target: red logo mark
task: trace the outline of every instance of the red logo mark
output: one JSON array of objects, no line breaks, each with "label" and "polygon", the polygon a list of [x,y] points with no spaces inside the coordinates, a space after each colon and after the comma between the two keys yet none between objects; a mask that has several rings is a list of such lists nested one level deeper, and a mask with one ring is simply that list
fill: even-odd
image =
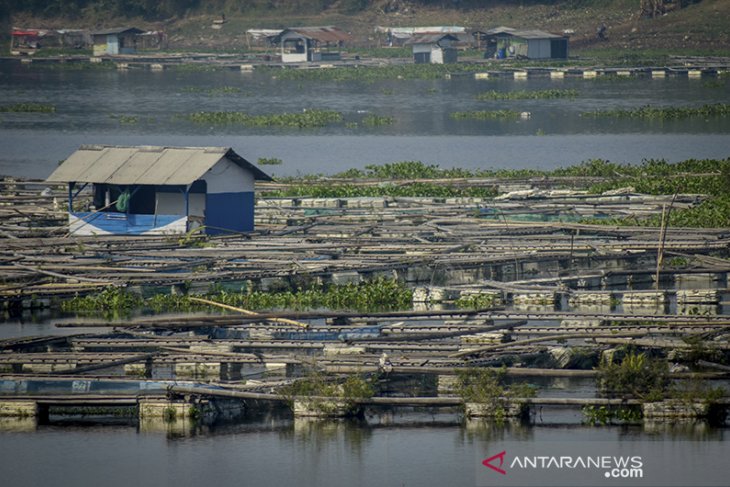
[{"label": "red logo mark", "polygon": [[[506,471],[501,468],[504,463],[504,458],[506,454],[506,451],[502,451],[502,452],[495,455],[484,460],[483,460],[482,464],[487,467],[503,475],[506,475]],[[492,461],[498,458],[499,460],[499,466],[492,465]]]}]

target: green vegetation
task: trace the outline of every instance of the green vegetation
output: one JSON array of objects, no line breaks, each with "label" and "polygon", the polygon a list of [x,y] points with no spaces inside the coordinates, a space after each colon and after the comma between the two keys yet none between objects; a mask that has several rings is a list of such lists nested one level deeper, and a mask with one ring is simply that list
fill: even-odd
[{"label": "green vegetation", "polygon": [[[702,227],[713,228],[730,226],[730,158],[722,160],[705,159],[701,160],[692,159],[673,164],[662,160],[646,160],[638,165],[617,164],[606,161],[596,160],[563,170],[554,171],[553,175],[580,176],[599,176],[609,178],[609,180],[591,187],[590,192],[597,193],[624,187],[632,187],[636,192],[657,195],[668,195],[679,193],[699,194],[710,196],[698,205],[688,209],[671,211],[668,222],[669,226],[688,227]],[[639,220],[635,218],[585,219],[581,223],[626,226],[640,225],[653,226],[660,226],[662,216],[656,215]]]},{"label": "green vegetation", "polygon": [[610,397],[631,397],[645,401],[655,401],[663,399],[669,390],[670,382],[668,366],[666,360],[652,358],[643,353],[628,352],[619,363],[603,360],[599,366],[598,373],[598,383],[601,390]]},{"label": "green vegetation", "polygon": [[372,381],[357,375],[350,375],[344,380],[334,380],[317,371],[312,370],[303,378],[279,390],[279,393],[286,397],[292,408],[295,400],[302,400],[307,402],[308,406],[326,414],[331,413],[337,408],[336,401],[343,404],[348,415],[354,413],[359,409],[358,400],[370,398],[376,393]]},{"label": "green vegetation", "polygon": [[69,415],[92,416],[106,416],[123,417],[136,418],[138,415],[137,408],[128,406],[51,406],[49,409],[49,414],[56,415]]},{"label": "green vegetation", "polygon": [[547,90],[535,90],[531,91],[527,90],[518,90],[514,91],[500,92],[493,90],[481,93],[476,96],[477,99],[481,101],[496,100],[513,100],[536,99],[572,98],[578,96],[577,90],[569,89],[549,89]]},{"label": "green vegetation", "polygon": [[527,399],[536,396],[536,387],[525,383],[505,385],[506,369],[474,368],[459,370],[457,374],[456,390],[458,395],[462,397],[465,403],[477,403],[487,405],[494,413],[495,419],[500,420],[504,418],[506,413],[507,403],[510,399]]},{"label": "green vegetation", "polygon": [[464,169],[442,169],[437,165],[429,165],[419,161],[402,161],[400,162],[388,163],[380,165],[366,165],[364,170],[354,168],[334,175],[338,178],[361,179],[399,180],[408,179],[437,179],[458,178],[477,177],[477,173]]},{"label": "green vegetation", "polygon": [[[730,227],[730,158],[722,160],[708,159],[691,159],[676,163],[669,163],[664,160],[645,160],[638,164],[621,164],[599,159],[588,160],[577,165],[546,171],[534,169],[483,169],[443,168],[418,161],[404,161],[378,165],[368,165],[363,169],[351,169],[335,174],[336,179],[374,179],[382,182],[378,185],[362,185],[322,180],[319,175],[279,180],[291,184],[287,188],[266,193],[265,197],[381,197],[386,196],[401,197],[470,197],[489,198],[497,195],[496,187],[472,186],[459,186],[442,182],[410,181],[425,179],[499,178],[506,179],[519,179],[540,177],[555,178],[601,178],[605,180],[588,187],[589,192],[599,194],[606,191],[630,187],[636,192],[657,195],[669,195],[677,193],[708,195],[701,203],[689,209],[672,211],[669,220],[670,226],[709,227]],[[660,216],[639,220],[634,218],[608,219],[583,219],[580,223],[611,225],[640,225],[659,226]],[[395,184],[400,180],[409,180],[407,184]]]},{"label": "green vegetation", "polygon": [[[220,289],[213,289],[210,293],[200,296],[220,303],[251,310],[292,309],[298,310],[324,308],[336,310],[390,310],[411,308],[412,292],[398,280],[379,278],[357,284],[335,285],[328,286],[312,285],[272,292],[254,291],[242,288],[239,292],[231,292]],[[193,302],[184,295],[168,295],[158,294],[146,299],[135,293],[119,288],[108,288],[97,294],[74,298],[61,302],[61,310],[86,315],[102,315],[108,318],[116,318],[131,315],[132,312],[143,309],[149,309],[156,312],[188,311],[212,309],[205,305]]]},{"label": "green vegetation", "polygon": [[394,122],[394,118],[387,116],[380,116],[373,114],[368,114],[362,119],[361,124],[365,126],[372,127],[388,125],[392,125]]},{"label": "green vegetation", "polygon": [[167,406],[163,411],[163,421],[166,423],[175,423],[177,420],[177,412],[175,408],[171,406]]},{"label": "green vegetation", "polygon": [[242,89],[237,87],[230,86],[226,86],[213,88],[204,88],[193,86],[185,87],[182,91],[186,93],[200,93],[205,94],[211,96],[232,95],[236,95],[244,93]]},{"label": "green vegetation", "polygon": [[14,103],[16,104],[0,106],[0,112],[29,113],[52,113],[56,112],[56,107],[50,104],[36,103]]},{"label": "green vegetation", "polygon": [[226,68],[218,64],[204,63],[182,63],[180,64],[173,64],[169,65],[169,69],[178,72],[188,72],[192,73],[205,72],[214,72],[221,71]]},{"label": "green vegetation", "polygon": [[473,294],[462,296],[454,303],[457,308],[462,309],[484,309],[493,307],[498,304],[499,298],[494,294],[478,293],[480,294]]},{"label": "green vegetation", "polygon": [[284,164],[282,160],[278,158],[258,158],[257,163],[259,165],[279,165]]},{"label": "green vegetation", "polygon": [[579,49],[571,50],[571,56],[576,55],[586,60],[602,66],[627,67],[656,66],[669,66],[677,56],[729,56],[730,52],[726,49],[709,48],[703,49],[673,48],[669,47],[636,49],[591,47],[590,49]]},{"label": "green vegetation", "polygon": [[130,125],[137,124],[139,121],[139,117],[135,116],[127,115],[110,115],[110,118],[118,120],[120,124],[126,125]]},{"label": "green vegetation", "polygon": [[71,62],[58,62],[44,63],[34,62],[23,66],[27,69],[33,70],[54,71],[70,71],[74,72],[79,71],[115,71],[117,68],[117,64],[113,62],[89,62],[85,61]]},{"label": "green vegetation", "polygon": [[340,112],[325,110],[307,110],[300,113],[286,113],[267,115],[253,115],[242,112],[199,112],[183,116],[189,121],[200,124],[212,124],[216,125],[237,124],[252,127],[292,127],[299,128],[322,127],[343,121],[343,117]]},{"label": "green vegetation", "polygon": [[304,197],[327,198],[374,197],[439,197],[443,198],[450,197],[466,197],[489,198],[497,196],[496,188],[471,186],[464,187],[432,183],[415,182],[407,184],[383,184],[375,186],[367,186],[348,184],[339,184],[325,183],[319,184],[307,183],[291,185],[284,189],[266,192],[263,197]]},{"label": "green vegetation", "polygon": [[456,120],[485,120],[506,119],[510,120],[519,118],[520,114],[521,113],[513,110],[503,110],[489,111],[483,110],[480,111],[454,112],[450,113],[450,117]]},{"label": "green vegetation", "polygon": [[622,109],[598,110],[591,112],[584,112],[581,116],[593,117],[629,118],[650,119],[662,120],[713,117],[725,117],[730,115],[730,104],[720,103],[715,104],[706,104],[700,107],[656,107],[648,105],[633,109]]},{"label": "green vegetation", "polygon": [[641,420],[643,415],[640,407],[634,406],[599,406],[589,405],[582,408],[582,412],[585,417],[586,422],[593,425],[599,424],[601,425],[635,423]]},{"label": "green vegetation", "polygon": [[82,297],[75,297],[69,300],[65,300],[61,302],[61,309],[64,311],[72,311],[80,314],[95,315],[100,313],[109,318],[131,313],[131,311],[140,308],[144,304],[144,300],[140,295],[130,292],[118,287],[109,287],[99,293]]}]

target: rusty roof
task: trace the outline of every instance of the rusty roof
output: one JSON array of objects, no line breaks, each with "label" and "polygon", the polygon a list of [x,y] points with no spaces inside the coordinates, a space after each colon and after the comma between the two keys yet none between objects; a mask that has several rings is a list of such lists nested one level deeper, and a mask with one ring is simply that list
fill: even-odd
[{"label": "rusty roof", "polygon": [[303,37],[315,40],[322,43],[333,42],[350,41],[352,38],[350,34],[337,27],[331,26],[323,26],[321,27],[304,27],[288,28],[283,30],[280,35],[281,37],[290,32],[296,33]]},{"label": "rusty roof", "polygon": [[50,182],[79,182],[130,185],[134,184],[153,185],[188,185],[197,180],[222,159],[226,158],[252,173],[255,179],[271,181],[271,177],[227,147],[180,147],[83,145],[70,156],[46,179]]}]

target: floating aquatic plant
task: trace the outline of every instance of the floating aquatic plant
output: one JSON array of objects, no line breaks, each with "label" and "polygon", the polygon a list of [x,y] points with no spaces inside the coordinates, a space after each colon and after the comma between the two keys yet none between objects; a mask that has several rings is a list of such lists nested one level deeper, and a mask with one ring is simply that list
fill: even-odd
[{"label": "floating aquatic plant", "polygon": [[[216,288],[202,297],[227,305],[253,310],[278,309],[314,309],[357,310],[362,311],[404,309],[410,308],[412,300],[412,291],[401,282],[393,279],[377,278],[357,284],[334,285],[326,286],[312,284],[269,292],[244,289],[239,292],[231,292]],[[146,299],[135,293],[118,288],[108,288],[99,293],[63,301],[60,306],[63,311],[94,315],[101,313],[108,318],[130,315],[133,311],[147,308],[157,312],[186,311],[205,309],[206,306],[192,301],[185,295],[174,295],[158,294]]]},{"label": "floating aquatic plant", "polygon": [[223,125],[228,124],[236,124],[254,127],[294,127],[298,128],[321,127],[342,122],[343,117],[340,112],[328,110],[307,110],[300,113],[287,113],[264,115],[253,115],[243,112],[199,112],[190,114],[183,117],[194,123]]},{"label": "floating aquatic plant", "polygon": [[259,165],[279,165],[283,164],[283,162],[280,158],[258,158],[257,163]]},{"label": "floating aquatic plant", "polygon": [[513,100],[536,99],[572,98],[578,96],[578,91],[571,89],[549,89],[547,90],[536,90],[532,91],[526,90],[520,90],[503,92],[492,90],[478,94],[476,98],[481,101],[496,100]]},{"label": "floating aquatic plant", "polygon": [[480,111],[474,111],[454,112],[450,113],[450,118],[457,120],[485,120],[508,119],[518,119],[521,113],[513,110],[498,110],[492,111],[482,110]]},{"label": "floating aquatic plant", "polygon": [[0,106],[0,112],[30,113],[52,113],[56,112],[56,107],[50,104],[36,103],[16,103],[11,105]]},{"label": "floating aquatic plant", "polygon": [[361,124],[365,126],[371,127],[388,125],[392,125],[394,122],[394,118],[387,116],[380,116],[373,114],[368,114],[362,119]]},{"label": "floating aquatic plant", "polygon": [[730,115],[730,104],[720,103],[715,104],[706,104],[699,107],[659,107],[648,105],[633,109],[623,109],[597,110],[590,112],[584,112],[581,116],[603,118],[632,118],[664,120],[709,117],[724,117]]}]

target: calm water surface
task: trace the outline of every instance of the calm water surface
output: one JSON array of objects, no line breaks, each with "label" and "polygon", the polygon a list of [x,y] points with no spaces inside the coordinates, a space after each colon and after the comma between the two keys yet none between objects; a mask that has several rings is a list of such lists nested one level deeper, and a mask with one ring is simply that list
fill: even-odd
[{"label": "calm water surface", "polygon": [[[134,426],[116,426],[42,425],[31,431],[0,431],[0,463],[3,467],[3,485],[22,486],[82,486],[101,485],[127,487],[131,485],[302,486],[478,486],[483,473],[480,462],[503,445],[542,445],[548,455],[551,445],[568,445],[580,456],[580,442],[599,442],[609,445],[623,445],[622,451],[630,449],[632,444],[675,443],[697,449],[689,453],[706,455],[720,452],[728,434],[728,429],[709,429],[700,426],[648,428],[644,427],[610,427],[594,428],[577,425],[538,424],[533,426],[509,425],[496,426],[480,421],[462,421],[455,417],[410,413],[406,416],[385,416],[357,422],[318,422],[294,420],[273,416],[210,428],[201,433],[178,430],[148,430]],[[658,476],[656,485],[662,485],[662,478]]]},{"label": "calm water surface", "polygon": [[[233,71],[203,73],[177,72],[70,70],[33,68],[0,62],[0,105],[23,102],[51,103],[58,109],[54,114],[0,113],[0,174],[45,178],[59,162],[84,143],[131,145],[195,145],[230,146],[254,163],[260,157],[279,157],[285,164],[269,168],[276,175],[336,172],[347,168],[405,160],[419,160],[447,167],[488,168],[553,168],[597,157],[620,162],[639,162],[645,158],[662,158],[673,161],[691,158],[723,158],[730,155],[730,118],[657,121],[598,119],[582,116],[584,112],[609,108],[635,108],[646,104],[688,106],[730,102],[730,80],[701,80],[671,77],[659,80],[640,78],[612,81],[530,79],[521,81],[508,79],[482,80],[460,77],[449,80],[395,80],[366,83],[280,80],[261,74],[244,74]],[[393,126],[348,128],[345,124],[316,129],[249,128],[235,125],[191,124],[184,115],[201,111],[244,111],[254,114],[297,112],[310,108],[342,111],[347,122],[358,123],[367,112],[395,118]],[[552,89],[576,89],[579,95],[574,99],[477,101],[474,96],[483,91],[543,90]],[[455,111],[502,109],[531,112],[529,120],[461,121],[449,117]],[[125,123],[121,117],[136,117],[134,123]]]}]

